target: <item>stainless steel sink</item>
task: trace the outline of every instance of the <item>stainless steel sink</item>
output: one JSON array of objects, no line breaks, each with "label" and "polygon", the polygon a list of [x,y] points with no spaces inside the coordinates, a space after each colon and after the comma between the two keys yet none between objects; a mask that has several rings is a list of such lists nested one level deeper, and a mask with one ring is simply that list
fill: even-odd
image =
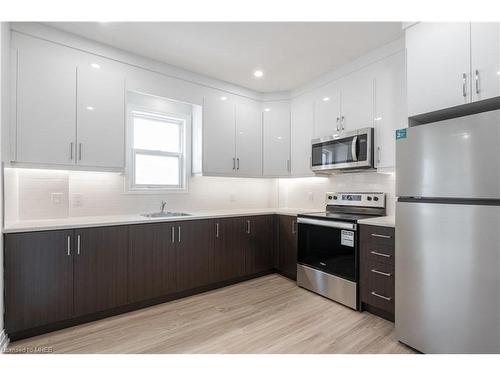
[{"label": "stainless steel sink", "polygon": [[141,216],[149,218],[150,218],[172,217],[189,216],[190,216],[190,214],[179,212],[171,212],[167,211],[165,212],[159,212],[151,213],[141,214]]}]

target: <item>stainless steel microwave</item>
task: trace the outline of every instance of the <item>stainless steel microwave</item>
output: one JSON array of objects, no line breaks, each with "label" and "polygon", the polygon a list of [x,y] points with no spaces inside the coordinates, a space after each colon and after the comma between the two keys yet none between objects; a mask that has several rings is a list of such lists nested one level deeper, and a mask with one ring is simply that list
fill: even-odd
[{"label": "stainless steel microwave", "polygon": [[335,134],[331,136],[314,139],[312,140],[311,163],[311,170],[319,172],[321,171],[326,172],[330,170],[343,170],[366,169],[373,168],[373,144],[374,132],[373,128],[369,127],[354,131]]}]

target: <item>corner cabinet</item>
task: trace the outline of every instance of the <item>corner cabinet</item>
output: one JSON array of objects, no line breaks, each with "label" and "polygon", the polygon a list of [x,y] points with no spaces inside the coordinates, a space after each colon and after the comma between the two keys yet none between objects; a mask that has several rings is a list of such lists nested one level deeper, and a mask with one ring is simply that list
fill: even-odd
[{"label": "corner cabinet", "polygon": [[17,83],[16,88],[16,112],[14,117],[15,153],[12,161],[22,163],[63,166],[75,166],[117,168],[123,168],[125,157],[124,147],[125,135],[125,102],[124,77],[116,73],[113,64],[97,57],[88,61],[84,59],[80,61],[63,53],[58,54],[47,51],[18,49],[17,54],[17,69],[13,69]]},{"label": "corner cabinet", "polygon": [[283,101],[281,102],[271,102],[263,103],[263,168],[264,176],[269,177],[290,177],[291,169],[290,140],[290,101]]},{"label": "corner cabinet", "polygon": [[500,69],[500,23],[473,23],[463,22],[461,23],[419,23],[406,30],[408,96],[408,116],[411,117],[500,96],[500,82],[498,73]]}]

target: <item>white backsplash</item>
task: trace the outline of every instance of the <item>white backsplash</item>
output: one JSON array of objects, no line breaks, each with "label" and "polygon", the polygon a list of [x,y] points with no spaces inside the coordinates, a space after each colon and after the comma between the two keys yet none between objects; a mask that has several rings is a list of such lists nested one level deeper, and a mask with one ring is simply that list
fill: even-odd
[{"label": "white backsplash", "polygon": [[383,173],[365,172],[367,173],[345,173],[332,175],[328,177],[320,177],[280,179],[278,188],[279,194],[279,207],[302,208],[317,210],[323,210],[325,206],[325,196],[326,192],[382,192],[386,193],[387,215],[393,215],[395,210],[395,177],[393,172]]},{"label": "white backsplash", "polygon": [[[159,211],[161,200],[167,200],[167,209],[191,211],[248,208],[268,208],[277,206],[277,182],[273,179],[229,178],[213,177],[194,177],[190,179],[188,192],[180,192],[159,194],[143,193],[124,193],[124,175],[117,173],[73,171],[61,171],[6,168],[5,173],[5,187],[6,221],[61,218],[66,217],[131,214]],[[54,203],[52,197],[53,193],[60,194],[60,203]]]},{"label": "white backsplash", "polygon": [[166,200],[168,210],[189,211],[255,208],[303,208],[315,211],[324,209],[325,193],[329,191],[373,192],[385,192],[387,196],[387,214],[394,214],[395,206],[395,179],[393,173],[381,174],[372,172],[340,174],[324,177],[277,179],[210,177],[192,177],[189,182],[189,191],[160,194],[148,194],[124,193],[124,176],[118,173],[22,169],[6,168],[4,173],[5,181],[5,221],[48,219],[69,217],[132,214],[158,211],[162,200]]}]

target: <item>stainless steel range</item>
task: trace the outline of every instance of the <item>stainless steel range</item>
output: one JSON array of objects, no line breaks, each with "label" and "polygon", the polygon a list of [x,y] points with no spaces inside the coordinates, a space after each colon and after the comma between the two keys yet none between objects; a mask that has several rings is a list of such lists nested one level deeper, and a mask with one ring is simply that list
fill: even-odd
[{"label": "stainless steel range", "polygon": [[358,221],[368,217],[385,216],[385,193],[326,193],[326,210],[322,212],[298,215],[298,248],[297,285],[310,290],[354,309],[358,309],[358,278],[359,274]]}]

